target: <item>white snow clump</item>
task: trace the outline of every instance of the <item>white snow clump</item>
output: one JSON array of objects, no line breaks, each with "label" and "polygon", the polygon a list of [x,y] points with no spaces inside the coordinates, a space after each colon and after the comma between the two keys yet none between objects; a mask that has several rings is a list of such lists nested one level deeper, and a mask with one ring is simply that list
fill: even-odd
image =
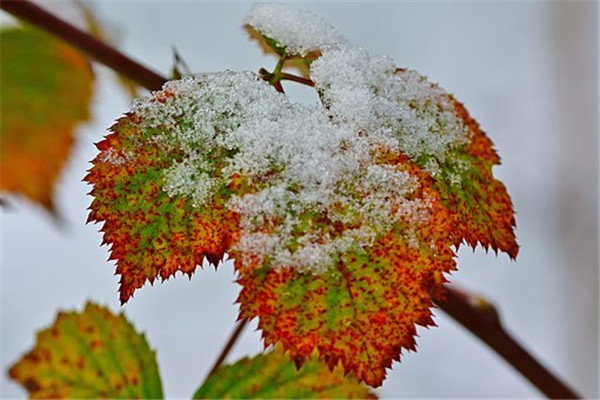
[{"label": "white snow clump", "polygon": [[335,28],[316,15],[309,11],[297,10],[285,5],[276,3],[255,3],[246,17],[245,23],[263,35],[275,41],[284,48],[288,55],[299,55],[303,57],[310,52],[316,52],[338,47],[346,43],[345,39],[337,32]]}]

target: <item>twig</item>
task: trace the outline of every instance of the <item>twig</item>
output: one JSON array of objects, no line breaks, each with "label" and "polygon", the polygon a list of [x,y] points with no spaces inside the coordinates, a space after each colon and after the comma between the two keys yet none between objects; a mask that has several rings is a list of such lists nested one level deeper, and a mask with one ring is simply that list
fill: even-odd
[{"label": "twig", "polygon": [[277,91],[281,93],[285,93],[285,92],[281,83],[282,76],[281,69],[283,62],[280,60],[277,65],[275,72],[271,73],[264,68],[262,68],[258,71],[258,75],[265,81],[272,85]]},{"label": "twig", "polygon": [[288,73],[282,72],[280,75],[280,80],[287,80],[296,82],[307,86],[314,87],[315,83],[311,80],[306,78],[294,75]]},{"label": "twig", "polygon": [[228,355],[240,336],[248,322],[248,319],[244,318],[239,321],[236,326],[234,330],[226,343],[207,376],[207,378],[213,375],[219,368],[223,363]]},{"label": "twig", "polygon": [[271,83],[277,91],[281,93],[285,93],[285,92],[282,85],[280,81],[275,81]]},{"label": "twig", "polygon": [[577,399],[582,397],[555,376],[530,354],[513,338],[507,333],[503,327],[495,307],[479,298],[450,287],[446,285],[446,296],[444,300],[436,303],[440,308],[479,338],[503,358],[537,388],[549,398],[556,399]]},{"label": "twig", "polygon": [[0,0],[0,8],[5,11],[50,33],[80,50],[96,60],[144,87],[150,90],[159,90],[167,79],[151,70],[143,66],[104,42],[77,28],[30,2],[25,0]]},{"label": "twig", "polygon": [[261,68],[258,73],[261,78],[269,83],[274,84],[279,82],[283,80],[293,81],[307,86],[314,87],[315,83],[311,80],[306,78],[280,71],[271,73],[264,68]]},{"label": "twig", "polygon": [[[581,398],[578,394],[551,373],[508,334],[502,326],[495,308],[487,303],[482,307],[474,297],[447,286],[446,299],[437,302],[438,306],[488,345],[542,392],[550,398]],[[82,51],[98,61],[150,90],[159,90],[168,79],[143,66],[107,44],[63,21],[26,0],[0,0],[0,8],[13,15],[45,30]],[[242,319],[237,325],[211,370],[209,376],[213,374],[222,364],[235,344],[247,323],[248,319]],[[310,86],[315,86],[310,80],[282,72],[275,84],[276,90],[283,91],[279,80],[290,80]]]}]

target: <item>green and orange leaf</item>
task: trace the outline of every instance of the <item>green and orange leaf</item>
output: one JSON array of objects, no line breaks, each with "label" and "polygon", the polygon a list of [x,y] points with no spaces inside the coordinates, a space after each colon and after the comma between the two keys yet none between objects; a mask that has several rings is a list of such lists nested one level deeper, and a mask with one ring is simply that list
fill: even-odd
[{"label": "green and orange leaf", "polygon": [[201,265],[204,257],[216,265],[233,240],[237,227],[236,216],[224,208],[223,199],[205,207],[194,207],[191,201],[183,197],[170,197],[163,189],[165,184],[163,170],[180,156],[175,153],[165,153],[159,147],[150,145],[141,147],[135,144],[153,133],[141,132],[134,117],[130,115],[119,120],[112,128],[113,132],[96,145],[101,152],[92,162],[93,166],[85,180],[94,186],[91,192],[94,199],[91,205],[88,221],[103,222],[104,242],[111,245],[111,259],[118,261],[116,273],[121,275],[120,286],[120,299],[124,303],[131,297],[136,289],[140,288],[147,282],[153,283],[158,276],[164,281],[179,271],[191,276],[197,265]]},{"label": "green and orange leaf", "polygon": [[[496,252],[501,251],[507,253],[512,259],[516,258],[519,248],[514,234],[515,220],[512,202],[503,183],[494,178],[492,171],[493,166],[500,164],[500,159],[495,150],[491,141],[480,128],[478,123],[470,116],[462,104],[454,99],[457,115],[470,130],[472,137],[470,144],[461,148],[453,150],[442,168],[442,173],[440,178],[436,180],[435,188],[441,195],[447,207],[452,213],[455,220],[454,239],[457,246],[463,241],[474,248],[478,243],[486,249],[491,248]],[[460,178],[460,184],[452,183],[451,174],[458,174]]]},{"label": "green and orange leaf", "polygon": [[[403,82],[393,82],[403,70],[393,72],[385,65],[381,80],[395,85],[396,95],[374,99],[375,106],[385,105],[365,119],[348,110],[336,108],[335,100],[347,104],[336,93],[355,98],[327,83],[317,82],[325,109],[316,111],[290,102],[252,74],[227,71],[169,82],[163,89],[135,103],[132,112],[121,119],[98,147],[100,151],[86,180],[93,185],[90,220],[104,223],[102,229],[121,278],[121,301],[127,301],[136,289],[160,276],[164,280],[180,271],[190,275],[205,256],[217,260],[226,252],[233,256],[241,290],[239,298],[241,318],[258,318],[265,345],[280,344],[298,366],[315,355],[331,369],[339,367],[372,386],[381,385],[392,362],[399,359],[403,349],[415,350],[416,326],[432,326],[431,306],[441,296],[445,275],[455,268],[455,249],[464,241],[516,254],[512,205],[503,185],[493,177],[491,169],[499,160],[489,140],[452,97],[413,72]],[[359,66],[373,61],[360,49],[356,53],[324,55],[313,64],[322,68],[320,78],[337,78],[337,66],[322,63],[357,58]],[[403,107],[404,118],[376,116],[380,110],[389,111],[391,106]],[[359,97],[373,89],[367,80]],[[386,91],[376,87],[373,96]]]},{"label": "green and orange leaf", "polygon": [[[416,164],[427,170],[427,165],[433,160],[438,167],[433,175],[434,189],[438,192],[451,215],[452,221],[451,235],[453,244],[458,248],[463,242],[474,248],[479,244],[485,249],[491,248],[496,252],[501,251],[506,253],[513,259],[517,257],[518,247],[514,233],[515,225],[514,212],[512,202],[504,185],[493,176],[492,170],[494,166],[500,164],[500,159],[490,139],[482,130],[479,125],[469,114],[464,105],[423,76],[417,74],[420,85],[430,90],[437,97],[438,104],[426,105],[426,112],[450,106],[456,120],[464,129],[469,139],[467,143],[448,149],[443,160],[431,155],[424,154],[415,160]],[[394,72],[399,78],[416,74],[414,71],[400,68]]]},{"label": "green and orange leaf", "polygon": [[0,191],[25,197],[53,212],[55,208],[53,198],[56,182],[70,154],[75,138],[75,130],[78,125],[89,118],[89,110],[94,78],[88,62],[81,54],[69,46],[41,31],[28,26],[0,30],[1,47],[0,90],[0,112],[2,116],[0,124]]},{"label": "green and orange leaf", "polygon": [[9,373],[11,378],[22,385],[28,392],[30,398],[70,398],[89,399],[104,398],[157,399],[163,397],[162,388],[154,352],[149,346],[144,336],[136,332],[133,326],[121,315],[114,315],[107,309],[89,302],[82,312],[60,312],[52,326],[38,333],[35,347],[10,368]]},{"label": "green and orange leaf", "polygon": [[340,364],[346,373],[352,372],[358,379],[374,387],[381,385],[393,360],[399,361],[402,349],[416,351],[415,337],[417,324],[425,327],[433,325],[431,309],[434,299],[440,298],[442,285],[446,280],[443,274],[455,269],[454,254],[450,247],[450,214],[432,187],[432,180],[416,166],[410,165],[408,159],[402,157],[394,161],[405,166],[421,179],[421,189],[415,196],[430,199],[433,209],[432,218],[416,232],[418,245],[409,242],[405,234],[406,226],[399,226],[375,242],[367,251],[350,253],[343,256],[335,268],[323,274],[300,273],[291,268],[276,270],[264,265],[240,263],[242,256],[233,252],[242,290],[239,296],[240,316],[244,318],[258,317],[265,345],[281,343],[292,359],[300,365],[315,352],[332,369]]},{"label": "green and orange leaf", "polygon": [[306,361],[301,369],[297,370],[294,365],[277,346],[273,351],[250,358],[244,358],[231,365],[223,366],[206,380],[193,396],[194,399],[375,399],[376,395],[351,375],[345,375],[340,368],[331,371],[314,357]]}]

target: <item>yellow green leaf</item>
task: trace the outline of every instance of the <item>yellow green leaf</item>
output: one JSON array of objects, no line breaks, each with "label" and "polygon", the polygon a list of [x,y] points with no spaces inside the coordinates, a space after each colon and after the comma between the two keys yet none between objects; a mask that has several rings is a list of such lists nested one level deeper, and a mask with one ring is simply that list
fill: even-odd
[{"label": "yellow green leaf", "polygon": [[89,399],[102,398],[155,399],[163,397],[161,383],[154,353],[149,346],[144,336],[138,333],[123,315],[115,315],[105,308],[88,302],[82,312],[60,312],[52,326],[39,332],[34,348],[26,354],[8,370],[10,377],[22,385],[28,391],[30,398],[70,398]]},{"label": "yellow green leaf", "polygon": [[373,399],[377,398],[367,387],[359,383],[357,379],[351,374],[345,376],[340,368],[331,371],[315,357],[308,360],[299,371],[278,346],[273,351],[250,358],[244,358],[231,365],[222,366],[204,382],[194,395],[193,399]]},{"label": "yellow green leaf", "polygon": [[54,211],[53,196],[57,180],[70,154],[75,138],[75,128],[88,118],[94,78],[88,62],[78,51],[39,30],[27,26],[0,30],[0,61],[0,112],[2,116],[0,124],[0,191],[24,197],[43,206],[50,211]]}]

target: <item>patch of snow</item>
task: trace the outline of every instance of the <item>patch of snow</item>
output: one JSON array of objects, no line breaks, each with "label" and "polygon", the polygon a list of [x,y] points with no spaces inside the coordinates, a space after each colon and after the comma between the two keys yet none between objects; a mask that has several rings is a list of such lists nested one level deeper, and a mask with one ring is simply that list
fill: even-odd
[{"label": "patch of snow", "polygon": [[311,12],[292,8],[286,5],[278,3],[256,3],[247,14],[245,23],[253,28],[263,35],[274,40],[286,49],[286,54],[304,56],[309,53],[338,47],[347,41],[337,32],[335,28],[316,15]]},{"label": "patch of snow", "polygon": [[431,157],[426,167],[429,172],[436,173],[439,167],[438,163],[444,163],[447,151],[470,142],[469,130],[460,119],[456,117],[454,102],[449,94],[414,71],[406,70],[397,70],[392,59],[386,56],[371,56],[366,50],[356,47],[348,47],[326,52],[311,65],[311,76],[331,117],[340,123],[347,124],[357,131],[362,131],[380,140],[386,140],[415,161],[423,156]]}]

